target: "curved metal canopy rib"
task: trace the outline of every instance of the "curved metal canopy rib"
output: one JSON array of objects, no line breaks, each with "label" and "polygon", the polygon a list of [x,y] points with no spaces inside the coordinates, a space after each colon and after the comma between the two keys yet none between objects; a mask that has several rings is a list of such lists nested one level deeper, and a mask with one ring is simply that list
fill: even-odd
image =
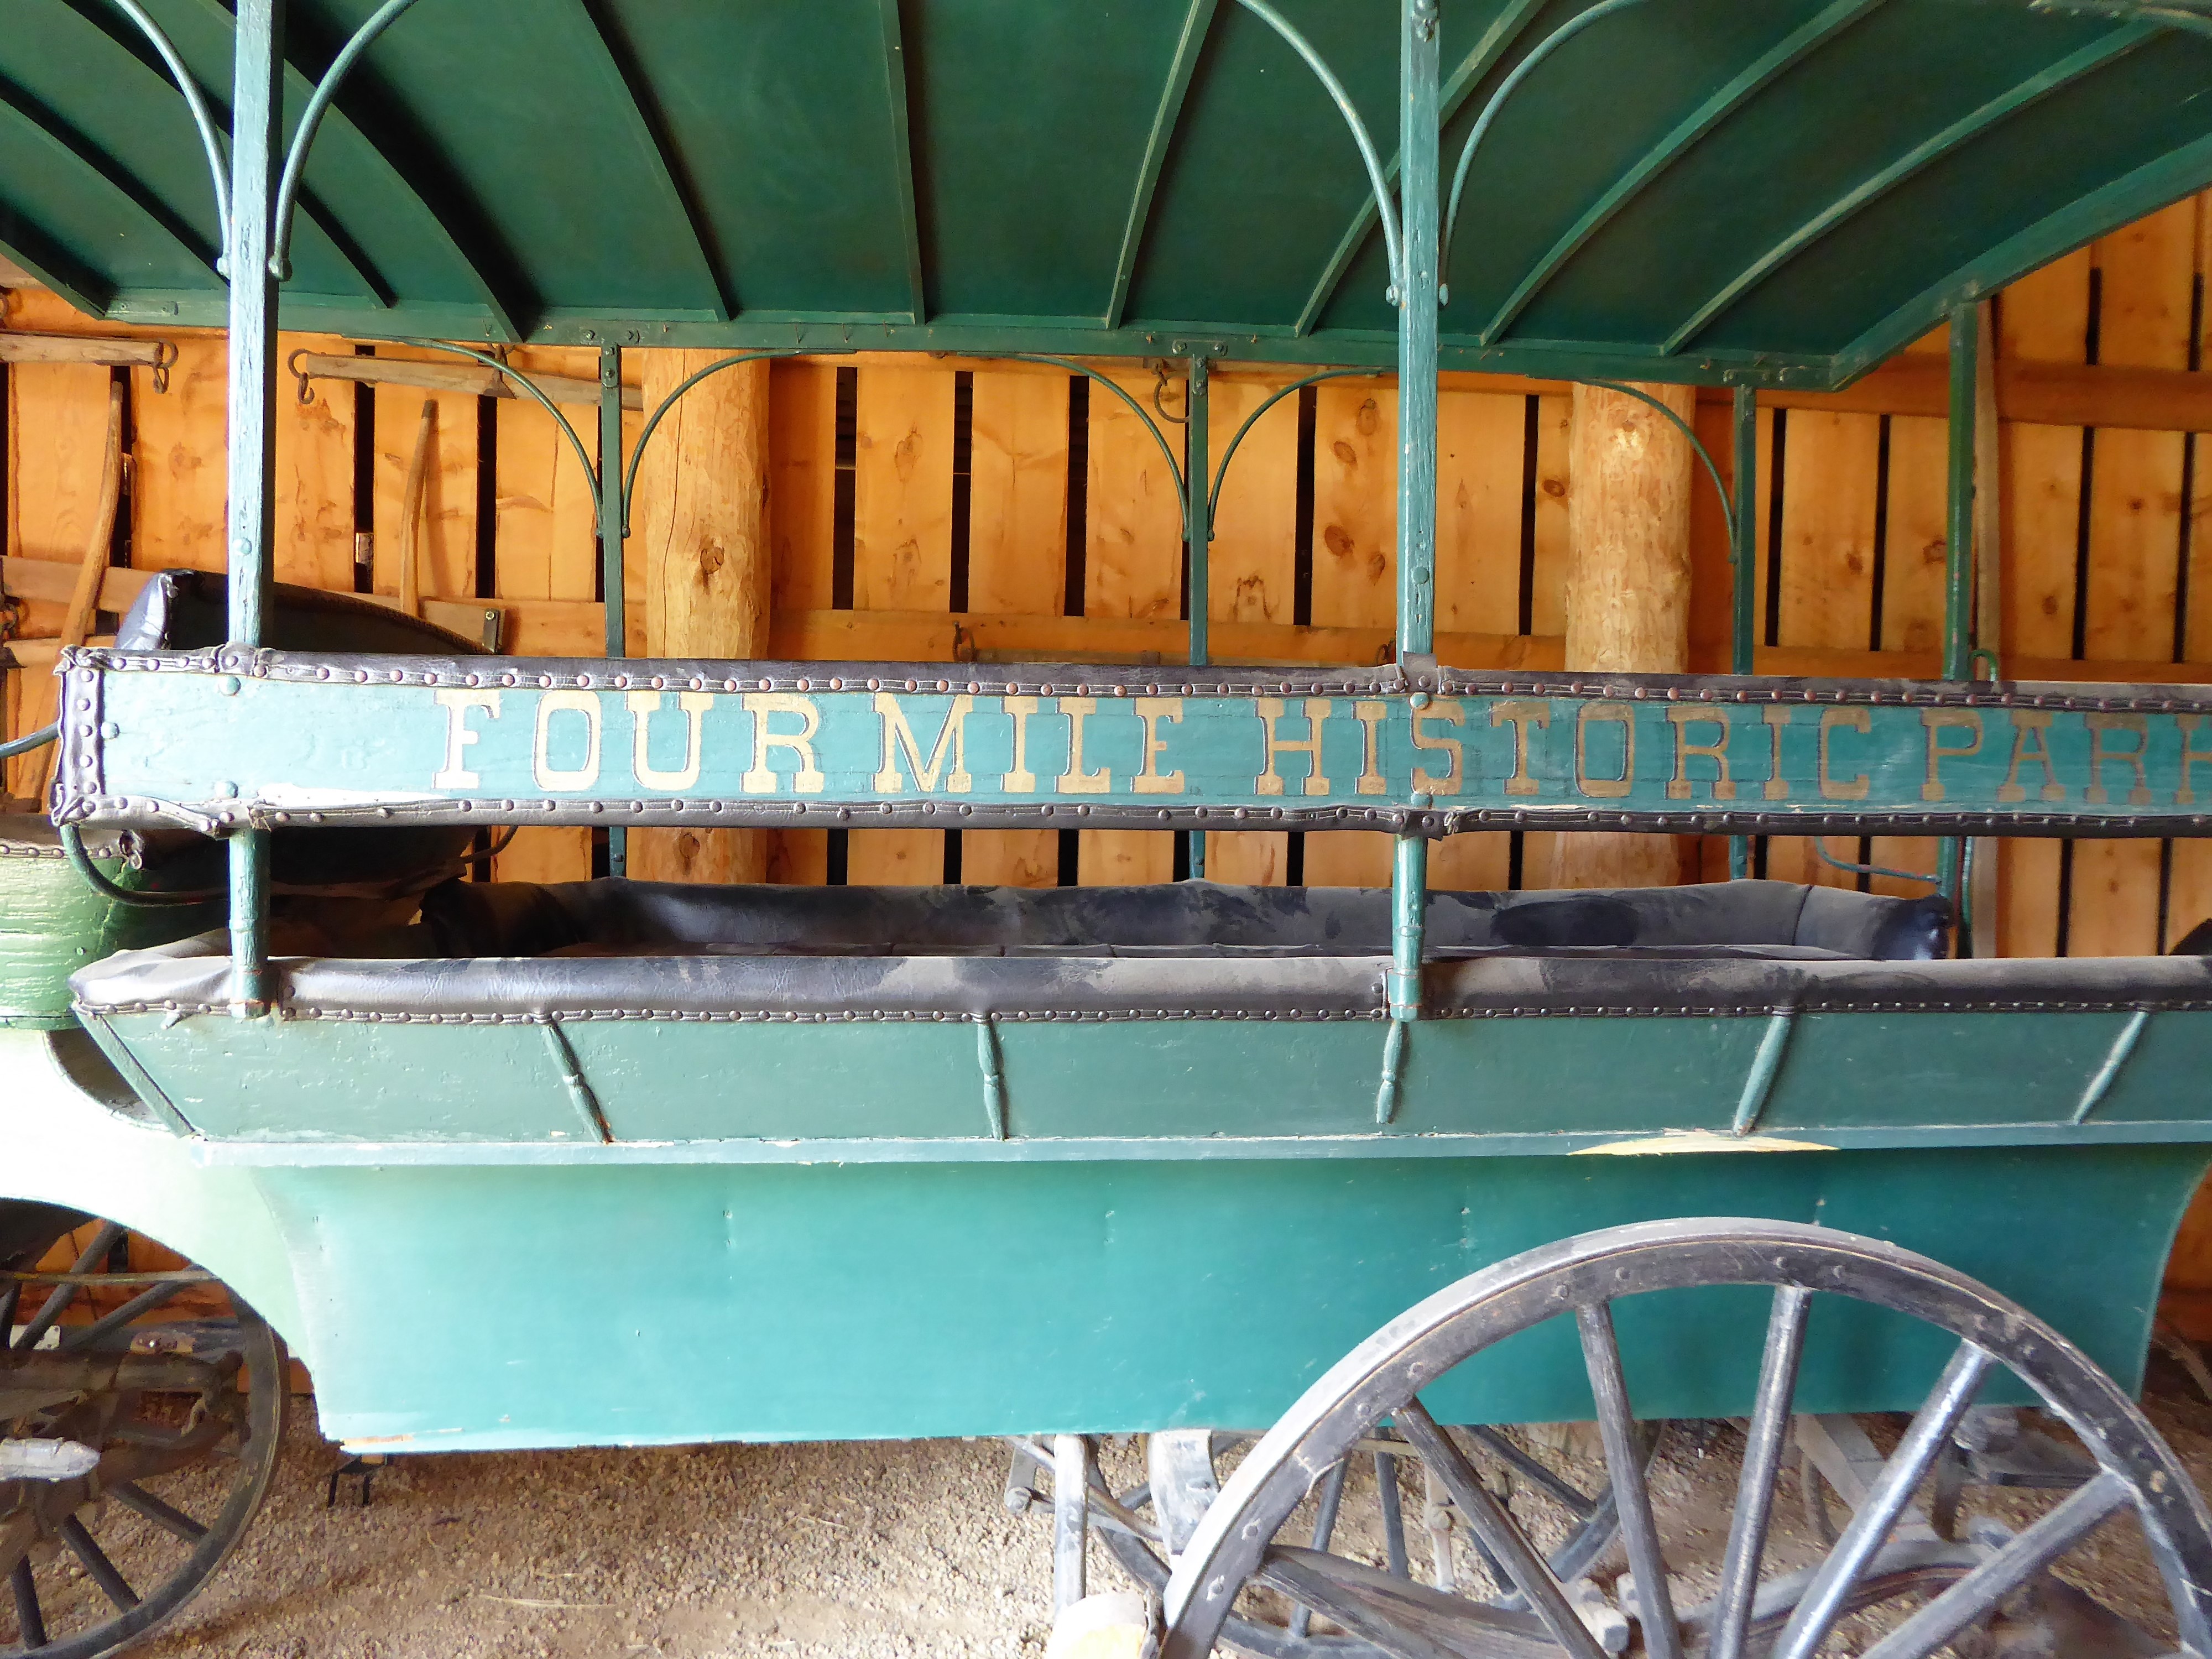
[{"label": "curved metal canopy rib", "polygon": [[[1193,342],[1251,360],[1385,365],[1394,359],[1397,161],[1364,136],[1395,128],[1398,39],[1386,0],[1147,0],[1111,11],[1013,5],[995,21],[938,0],[823,0],[805,8],[666,8],[646,0],[522,0],[504,9],[396,0],[291,0],[291,40],[353,43],[321,61],[295,44],[288,200],[310,189],[304,139],[317,127],[318,262],[372,296],[286,289],[287,313],[376,332],[788,349],[864,345],[1089,356],[1171,354]],[[1901,5],[1895,0],[1606,0],[1564,9],[1528,0],[1455,0],[1441,19],[1446,157],[1469,150],[1440,334],[1444,368],[1832,385],[1942,317],[1944,307],[2212,180],[2212,25],[2185,5]],[[173,200],[175,181],[116,178],[149,131],[189,126],[216,172],[221,75],[184,0],[16,0],[23,14],[108,11],[97,46],[76,62],[65,131],[49,98],[10,100],[25,133],[0,171],[0,235],[89,310],[220,322],[221,284],[165,278],[147,264],[148,201]],[[138,36],[182,92],[172,109],[113,94]],[[28,27],[0,34],[0,93],[52,78]],[[109,189],[87,187],[85,155],[105,158]]]}]

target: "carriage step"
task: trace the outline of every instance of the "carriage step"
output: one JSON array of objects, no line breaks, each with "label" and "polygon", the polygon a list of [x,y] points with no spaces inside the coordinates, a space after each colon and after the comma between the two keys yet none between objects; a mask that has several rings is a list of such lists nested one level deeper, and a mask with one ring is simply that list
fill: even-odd
[{"label": "carriage step", "polygon": [[76,1480],[90,1474],[99,1465],[100,1453],[93,1448],[66,1439],[0,1439],[0,1481],[17,1480],[53,1483]]}]

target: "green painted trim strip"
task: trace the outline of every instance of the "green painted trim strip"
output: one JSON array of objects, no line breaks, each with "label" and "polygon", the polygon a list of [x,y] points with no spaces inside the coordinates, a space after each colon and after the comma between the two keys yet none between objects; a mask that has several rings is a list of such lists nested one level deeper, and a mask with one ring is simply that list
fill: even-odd
[{"label": "green painted trim strip", "polygon": [[[1476,87],[1524,33],[1528,21],[1549,0],[1510,0],[1446,82],[1439,100],[1438,131],[1453,118]],[[1301,311],[1292,331],[1301,337],[1309,335],[1340,285],[1346,271],[1373,232],[1377,221],[1377,206],[1370,194],[1352,218]],[[1395,184],[1401,172],[1402,152],[1392,154],[1382,172],[1386,182]]]},{"label": "green painted trim strip", "polygon": [[1485,344],[1496,341],[1599,230],[1705,137],[1768,86],[1883,3],[1883,0],[1835,0],[1733,77],[1648,150],[1598,198],[1532,267],[1477,336]]},{"label": "green painted trim strip", "polygon": [[2140,24],[2116,30],[2052,64],[1935,134],[1864,180],[1789,234],[1709,299],[1668,337],[1663,348],[1669,355],[1679,351],[1734,307],[1740,300],[1814,242],[1917,173],[2020,111],[2125,55],[2154,37],[2158,31]]},{"label": "green painted trim strip", "polygon": [[1864,374],[1945,319],[1953,305],[1984,297],[2051,260],[2212,184],[2212,137],[2205,137],[2159,157],[2087,197],[2067,204],[1950,273],[1850,342],[1833,360],[1843,381]]},{"label": "green painted trim strip", "polygon": [[1119,328],[1124,319],[1127,299],[1150,219],[1156,186],[1173,139],[1194,70],[1218,8],[1218,0],[1191,0],[1150,134],[1132,198],[1113,282],[1101,321],[1107,329]]},{"label": "green painted trim strip", "polygon": [[2081,1124],[1940,1125],[1879,1128],[1792,1126],[1784,1135],[1735,1137],[1698,1129],[1626,1134],[1590,1133],[1454,1134],[1388,1133],[1358,1135],[1092,1139],[989,1138],[618,1141],[602,1146],[575,1142],[409,1141],[362,1142],[190,1139],[186,1149],[197,1163],[210,1168],[605,1166],[1089,1162],[1199,1162],[1296,1159],[1559,1157],[1634,1146],[1650,1155],[1911,1149],[2212,1144],[2212,1122],[2092,1122]]},{"label": "green painted trim strip", "polygon": [[106,1017],[80,1011],[82,1027],[146,1105],[159,1116],[173,1133],[187,1137],[196,1137],[197,1132],[138,1060],[128,1044],[113,1030]]},{"label": "green painted trim strip", "polygon": [[2136,1010],[2116,1037],[2103,1062],[2087,1085],[2070,1121],[2074,1126],[2082,1126],[2109,1092],[2147,1027],[2152,1011],[2146,1008]]},{"label": "green painted trim strip", "polygon": [[927,317],[926,282],[921,248],[906,70],[898,0],[878,0],[884,52],[885,90],[894,147],[904,263],[910,301],[907,321],[914,325],[922,325]]},{"label": "green painted trim strip", "polygon": [[1737,1137],[1748,1136],[1755,1128],[1778,1075],[1795,1020],[1795,1010],[1778,1010],[1770,1015],[1731,1121],[1731,1133]]}]

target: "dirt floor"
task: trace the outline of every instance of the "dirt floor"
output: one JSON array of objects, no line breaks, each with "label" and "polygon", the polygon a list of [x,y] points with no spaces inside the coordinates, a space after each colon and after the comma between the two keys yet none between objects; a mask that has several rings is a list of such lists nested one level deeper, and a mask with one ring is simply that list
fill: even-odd
[{"label": "dirt floor", "polygon": [[[1048,1520],[1008,1514],[1000,1502],[1007,1457],[996,1442],[947,1442],[423,1456],[380,1470],[369,1508],[356,1507],[350,1480],[337,1509],[325,1508],[325,1479],[342,1459],[314,1435],[311,1409],[297,1412],[273,1497],[234,1559],[145,1659],[614,1659],[617,1656],[823,1656],[824,1659],[1038,1655],[1048,1632],[1051,1569]],[[1681,1435],[1655,1470],[1654,1496],[1698,1553],[1718,1553],[1742,1441],[1734,1425]],[[2171,1628],[2131,1522],[2100,1534],[2076,1577],[2122,1612]],[[2212,1409],[2163,1367],[2156,1372],[2151,1414],[2204,1485],[2212,1481]],[[1968,1504],[2019,1524],[2050,1501],[2030,1495],[1980,1495]],[[1793,1486],[1778,1508],[1778,1551],[1810,1555]],[[1428,1567],[1417,1491],[1410,1492],[1406,1522],[1417,1574]],[[1374,1495],[1364,1468],[1346,1498],[1346,1526],[1358,1529]],[[1126,1583],[1094,1544],[1093,1589]],[[1135,1448],[1109,1449],[1108,1466],[1135,1467]],[[1596,1576],[1607,1582],[1620,1571],[1617,1547]]]}]

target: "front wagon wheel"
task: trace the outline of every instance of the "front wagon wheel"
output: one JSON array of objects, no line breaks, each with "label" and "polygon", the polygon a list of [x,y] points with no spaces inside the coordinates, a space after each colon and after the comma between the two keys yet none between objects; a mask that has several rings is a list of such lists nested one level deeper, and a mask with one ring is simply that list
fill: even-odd
[{"label": "front wagon wheel", "polygon": [[268,1324],[209,1274],[188,1265],[132,1267],[131,1240],[118,1225],[58,1211],[27,1246],[0,1261],[0,1654],[50,1659],[96,1659],[148,1637],[179,1610],[228,1555],[265,1497],[280,1450],[288,1380],[283,1347]]},{"label": "front wagon wheel", "polygon": [[[1864,1659],[1924,1659],[2057,1597],[2075,1623],[2100,1632],[2081,1652],[2212,1653],[2212,1516],[2180,1462],[2124,1392],[2080,1350],[2018,1305],[1940,1264],[1884,1243],[1797,1224],[1719,1218],[1640,1224],[1565,1240],[1476,1273],[1395,1319],[1323,1376],[1246,1457],[1200,1522],[1166,1589],[1164,1659],[1195,1659],[1237,1641],[1232,1613],[1249,1588],[1263,1587],[1325,1613],[1333,1626],[1399,1659],[1492,1651],[1598,1659],[1620,1649],[1624,1612],[1651,1659],[1806,1659],[1850,1651]],[[1622,1538],[1614,1600],[1600,1618],[1547,1564],[1543,1549],[1424,1406],[1419,1395],[1471,1357],[1553,1320],[1565,1322],[1579,1344],[1595,1396]],[[1723,1530],[1705,1512],[1657,1514],[1637,1437],[1632,1384],[1613,1326],[1616,1303],[1727,1285],[1772,1287],[1762,1356],[1732,1513]],[[1928,1395],[1831,1542],[1784,1538],[1776,1504],[1809,1311],[1831,1297],[1889,1310],[1928,1328],[1942,1370]],[[1525,1598],[1519,1607],[1430,1589],[1354,1553],[1316,1547],[1293,1519],[1316,1482],[1387,1423],[1437,1469],[1499,1578]],[[1966,1412],[2008,1372],[2080,1437],[2096,1473],[2015,1533],[1986,1520],[1956,1544],[1926,1526],[1912,1503]],[[2045,1577],[2124,1512],[2139,1523],[2171,1612],[2173,1635],[2154,1646],[2100,1606]]]}]

